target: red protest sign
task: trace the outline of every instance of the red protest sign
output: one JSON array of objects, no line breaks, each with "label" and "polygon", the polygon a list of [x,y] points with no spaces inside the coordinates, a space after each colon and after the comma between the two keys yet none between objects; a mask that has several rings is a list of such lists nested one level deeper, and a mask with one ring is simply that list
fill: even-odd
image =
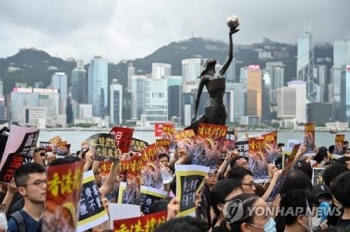
[{"label": "red protest sign", "polygon": [[110,133],[115,135],[116,144],[122,153],[126,153],[129,152],[130,147],[132,140],[134,130],[133,128],[119,127],[113,127]]},{"label": "red protest sign", "polygon": [[119,220],[114,220],[113,224],[114,226],[114,231],[137,231],[152,232],[159,225],[165,222],[166,220],[167,215],[167,211],[164,211],[156,213],[147,215],[134,218],[131,218]]},{"label": "red protest sign", "polygon": [[23,162],[25,161],[25,157],[22,155],[13,154],[9,154],[5,163],[0,172],[0,182],[6,183],[10,183],[11,179],[12,180],[14,173],[18,168],[22,166]]}]

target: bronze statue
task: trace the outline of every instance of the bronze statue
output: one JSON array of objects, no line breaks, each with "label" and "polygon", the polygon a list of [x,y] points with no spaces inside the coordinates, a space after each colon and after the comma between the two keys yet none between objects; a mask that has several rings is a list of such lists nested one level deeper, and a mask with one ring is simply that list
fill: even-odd
[{"label": "bronze statue", "polygon": [[[204,64],[203,70],[199,78],[201,78],[198,88],[196,97],[195,102],[194,115],[192,119],[191,124],[187,129],[193,129],[196,134],[200,123],[212,124],[219,125],[225,125],[227,116],[227,112],[226,107],[224,104],[224,96],[226,89],[226,80],[224,75],[230,65],[233,58],[233,48],[232,35],[240,30],[236,28],[240,25],[239,24],[238,18],[234,16],[230,16],[227,20],[227,24],[230,28],[229,37],[229,53],[228,57],[220,71],[216,74],[215,67],[217,61],[213,58],[207,59]],[[205,107],[205,112],[203,116],[197,120],[197,115],[200,99],[204,86],[206,87],[209,94],[209,99]]]}]

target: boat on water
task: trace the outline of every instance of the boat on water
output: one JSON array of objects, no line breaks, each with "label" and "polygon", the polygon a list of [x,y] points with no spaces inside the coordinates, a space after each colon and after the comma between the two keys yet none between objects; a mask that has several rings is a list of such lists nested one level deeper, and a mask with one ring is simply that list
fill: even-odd
[{"label": "boat on water", "polygon": [[337,134],[338,132],[339,131],[335,129],[331,129],[330,131],[329,129],[329,133],[333,134]]}]

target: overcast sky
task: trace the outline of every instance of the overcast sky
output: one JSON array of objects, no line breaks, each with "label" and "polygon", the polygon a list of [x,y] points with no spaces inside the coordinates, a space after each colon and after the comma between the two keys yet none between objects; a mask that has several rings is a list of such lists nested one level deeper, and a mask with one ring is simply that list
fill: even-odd
[{"label": "overcast sky", "polygon": [[350,1],[346,0],[97,0],[36,0],[32,1],[24,0],[5,0],[0,2],[0,57],[6,57],[14,55],[21,48],[35,47],[52,55],[64,58],[72,57],[78,59],[83,59],[87,64],[93,55],[100,55],[115,63],[123,59],[131,59],[140,58],[150,54],[158,48],[171,42],[190,38],[192,33],[196,37],[203,37],[227,41],[228,28],[226,24],[226,17],[234,13],[241,19],[240,32],[234,35],[235,42],[241,44],[249,44],[262,41],[263,36],[275,41],[295,43],[304,30],[305,19],[311,18],[311,29],[316,42],[332,42],[336,39],[343,38],[350,38],[350,22],[349,5]]}]

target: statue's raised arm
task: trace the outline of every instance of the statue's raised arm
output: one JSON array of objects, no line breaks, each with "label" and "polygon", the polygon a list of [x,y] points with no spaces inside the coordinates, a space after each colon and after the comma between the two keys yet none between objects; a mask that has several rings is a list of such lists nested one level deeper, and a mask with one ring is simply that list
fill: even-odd
[{"label": "statue's raised arm", "polygon": [[[226,90],[226,81],[224,75],[231,63],[233,58],[233,46],[232,35],[240,30],[236,28],[239,26],[238,18],[235,16],[230,16],[227,20],[227,24],[230,28],[229,37],[229,53],[228,57],[220,71],[216,74],[215,67],[217,61],[212,58],[208,59],[204,62],[204,66],[200,76],[201,79],[198,86],[194,104],[194,110],[191,125],[185,129],[193,129],[196,134],[200,123],[203,123],[217,125],[226,125],[227,113],[226,107],[224,104],[224,97]],[[203,91],[204,87],[206,87],[209,97],[209,98],[204,108],[204,115],[197,119],[197,114],[201,96]]]},{"label": "statue's raised arm", "polygon": [[233,57],[233,46],[232,35],[240,30],[238,29],[231,29],[229,33],[229,53],[227,58],[224,64],[220,70],[219,73],[223,77],[229,67],[232,61]]}]

